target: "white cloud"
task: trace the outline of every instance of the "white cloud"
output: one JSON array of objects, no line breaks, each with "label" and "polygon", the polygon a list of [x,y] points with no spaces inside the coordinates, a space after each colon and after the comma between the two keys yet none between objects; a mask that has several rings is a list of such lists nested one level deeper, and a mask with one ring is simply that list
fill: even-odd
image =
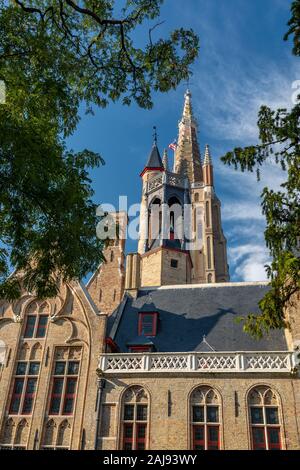
[{"label": "white cloud", "polygon": [[241,241],[255,243],[263,245],[264,243],[264,235],[263,235],[265,227],[265,220],[258,220],[254,224],[252,220],[244,220],[239,223],[230,223],[229,227],[226,231],[226,235],[231,244],[235,245]]},{"label": "white cloud", "polygon": [[265,67],[265,72],[259,64],[251,65],[251,72],[241,69],[238,61],[234,59],[222,64],[222,69],[215,74],[213,79],[204,75],[200,70],[195,74],[196,92],[196,112],[201,111],[201,120],[207,131],[219,139],[232,140],[246,144],[257,141],[258,137],[257,119],[260,107],[263,103],[275,109],[283,107],[291,108],[292,104],[292,96],[294,92],[292,85],[293,81],[300,77],[300,68],[291,62],[285,70],[278,69],[274,64]]},{"label": "white cloud", "polygon": [[244,281],[262,281],[268,279],[265,270],[264,265],[270,262],[270,260],[267,249],[263,245],[257,244],[246,244],[237,247],[233,247],[228,250],[229,259],[229,263],[231,263],[234,269],[234,277],[235,277]]},{"label": "white cloud", "polygon": [[244,281],[262,281],[267,280],[266,272],[263,264],[262,263],[262,259],[258,257],[249,257],[247,260],[236,269],[236,274],[240,276]]},{"label": "white cloud", "polygon": [[262,213],[261,208],[257,202],[253,202],[245,200],[242,202],[235,202],[231,200],[223,204],[222,216],[223,220],[227,221],[242,220],[251,220],[255,223],[256,220],[264,220],[264,216]]}]

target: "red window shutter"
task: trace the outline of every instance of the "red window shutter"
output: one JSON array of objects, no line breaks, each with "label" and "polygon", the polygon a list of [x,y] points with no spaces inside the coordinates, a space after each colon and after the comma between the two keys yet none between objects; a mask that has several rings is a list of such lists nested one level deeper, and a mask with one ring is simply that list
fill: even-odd
[{"label": "red window shutter", "polygon": [[210,450],[218,450],[220,449],[219,430],[219,426],[213,426],[209,425],[208,427],[207,425],[207,449]]},{"label": "red window shutter", "polygon": [[200,425],[194,425],[193,428],[193,450],[205,450],[205,430],[203,425],[199,426]]},{"label": "red window shutter", "polygon": [[277,428],[273,427],[268,427],[267,430],[268,442],[268,446],[269,450],[281,450],[281,444],[280,429],[278,426]]},{"label": "red window shutter", "polygon": [[124,424],[123,433],[123,450],[132,450],[133,448],[133,424]]},{"label": "red window shutter", "polygon": [[139,335],[150,336],[156,336],[157,332],[157,328],[158,314],[157,312],[140,312],[139,315],[138,329],[138,333]]},{"label": "red window shutter", "polygon": [[265,433],[264,427],[252,427],[252,441],[253,449],[256,450],[266,450]]},{"label": "red window shutter", "polygon": [[146,436],[147,426],[148,425],[139,423],[139,424],[136,425],[136,450],[145,450],[146,448]]},{"label": "red window shutter", "polygon": [[149,346],[130,346],[130,349],[129,347],[130,352],[135,352],[139,353],[144,352],[149,352],[151,351],[151,347]]}]

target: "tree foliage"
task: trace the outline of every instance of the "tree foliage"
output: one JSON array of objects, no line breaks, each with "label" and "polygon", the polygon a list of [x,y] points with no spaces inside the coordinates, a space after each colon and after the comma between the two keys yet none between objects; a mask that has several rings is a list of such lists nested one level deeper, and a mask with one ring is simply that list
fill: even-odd
[{"label": "tree foliage", "polygon": [[[67,148],[65,139],[74,132],[79,121],[79,107],[84,101],[87,112],[92,112],[92,106],[104,107],[111,101],[120,101],[127,106],[134,100],[141,107],[152,108],[152,91],[165,92],[175,87],[190,74],[189,68],[198,54],[198,38],[192,31],[175,30],[166,38],[155,39],[159,24],[153,21],[159,17],[162,0],[126,0],[123,9],[117,12],[120,3],[112,0],[89,0],[83,1],[61,0],[0,0],[0,79],[6,84],[6,103],[0,106],[0,296],[12,300],[20,295],[19,275],[11,274],[12,268],[17,274],[21,272],[25,288],[41,297],[52,296],[58,292],[58,278],[65,280],[83,277],[103,259],[101,242],[96,237],[96,211],[91,199],[93,194],[88,169],[105,163],[99,155],[87,150],[75,153]],[[138,31],[145,31],[144,22],[149,25],[145,40]]]},{"label": "tree foliage", "polygon": [[[266,219],[265,241],[272,258],[272,263],[267,268],[267,273],[270,280],[270,290],[259,303],[260,315],[249,314],[244,326],[245,330],[256,337],[260,337],[270,330],[288,326],[285,314],[286,307],[300,287],[300,260],[299,256],[300,224],[300,104],[296,104],[290,111],[286,109],[273,110],[266,106],[262,106],[259,112],[258,123],[260,144],[243,148],[236,148],[221,158],[226,165],[232,165],[243,172],[256,170],[259,179],[259,168],[270,158],[278,165],[280,165],[287,179],[281,186],[282,190],[276,191],[265,187],[262,193],[262,209]],[[294,43],[293,52],[296,56],[300,56],[300,0],[295,0],[291,7],[292,16],[289,22],[290,28],[284,39],[288,39],[291,35]]]}]

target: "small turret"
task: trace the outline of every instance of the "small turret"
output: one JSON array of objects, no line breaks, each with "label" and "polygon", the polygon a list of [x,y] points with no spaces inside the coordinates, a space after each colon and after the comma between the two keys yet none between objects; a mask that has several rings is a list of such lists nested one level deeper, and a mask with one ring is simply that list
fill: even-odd
[{"label": "small turret", "polygon": [[143,178],[144,174],[150,171],[152,172],[155,171],[164,171],[164,168],[162,160],[160,156],[159,150],[157,146],[157,136],[156,127],[154,127],[154,136],[153,134],[154,139],[151,151],[150,152],[147,162],[143,170],[140,175]]},{"label": "small turret", "polygon": [[212,160],[210,152],[209,145],[207,144],[205,149],[205,153],[203,167],[204,184],[207,186],[213,186],[213,169]]},{"label": "small turret", "polygon": [[168,158],[167,149],[164,149],[163,159],[162,160],[163,166],[166,172],[167,170],[168,172],[169,167],[168,169]]}]

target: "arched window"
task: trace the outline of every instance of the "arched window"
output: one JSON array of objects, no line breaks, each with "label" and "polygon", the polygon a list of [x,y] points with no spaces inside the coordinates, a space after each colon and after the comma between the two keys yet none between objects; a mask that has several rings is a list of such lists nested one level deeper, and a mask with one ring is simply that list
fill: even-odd
[{"label": "arched window", "polygon": [[41,361],[42,355],[42,347],[40,343],[35,343],[37,344],[34,344],[31,350],[30,356],[30,360],[33,361]]},{"label": "arched window", "polygon": [[18,359],[24,361],[29,359],[30,349],[29,345],[26,343],[24,343],[21,347],[19,351]]},{"label": "arched window", "polygon": [[122,419],[121,442],[121,446],[123,450],[142,450],[147,449],[149,412],[149,400],[147,392],[141,386],[132,386],[125,391],[122,402]]},{"label": "arched window", "polygon": [[197,202],[199,202],[199,193],[196,193],[194,197],[194,201]]},{"label": "arched window", "polygon": [[211,238],[209,237],[207,237],[207,268],[210,269],[211,269],[212,260],[211,259]]},{"label": "arched window", "polygon": [[45,425],[43,439],[43,448],[50,447],[54,446],[55,440],[55,431],[56,425],[53,419],[50,419]]},{"label": "arched window", "polygon": [[40,357],[39,343],[33,346],[30,356],[28,351],[22,347],[20,351],[18,360],[16,363],[12,387],[12,391],[9,408],[9,413],[13,415],[20,414],[25,415],[29,415],[32,413],[35,399],[37,384],[40,368],[40,361],[36,359]]},{"label": "arched window", "polygon": [[168,200],[169,212],[169,225],[168,229],[170,234],[169,237],[170,240],[178,239],[182,239],[183,233],[182,235],[183,217],[182,207],[180,203],[180,202],[177,197],[173,196]]},{"label": "arched window", "polygon": [[257,386],[250,391],[248,397],[249,416],[251,440],[252,449],[257,450],[279,450],[282,448],[280,414],[280,406],[278,396],[273,390],[266,386]]},{"label": "arched window", "polygon": [[3,450],[7,449],[16,450],[25,450],[27,445],[28,433],[28,424],[26,419],[22,419],[18,424],[10,417],[5,423],[1,433],[0,442],[0,450],[3,449]]},{"label": "arched window", "polygon": [[148,216],[148,225],[149,237],[150,245],[155,240],[159,239],[160,237],[162,226],[162,221],[161,202],[159,198],[155,198],[151,203],[149,207]]},{"label": "arched window", "polygon": [[50,310],[49,303],[45,302],[40,305],[36,302],[32,302],[27,308],[26,313],[26,318],[24,331],[23,336],[25,338],[43,338],[46,336],[46,332]]},{"label": "arched window", "polygon": [[56,448],[63,449],[68,449],[70,442],[70,429],[71,427],[68,421],[69,420],[64,420],[60,425],[58,429],[57,439]]},{"label": "arched window", "polygon": [[17,429],[14,442],[14,447],[15,449],[17,445],[19,448],[23,448],[26,447],[28,435],[28,424],[26,420],[24,419],[22,419],[19,423]]},{"label": "arched window", "polygon": [[113,262],[114,260],[114,253],[111,249],[110,256],[110,261]]},{"label": "arched window", "polygon": [[212,283],[212,275],[210,272],[207,277],[207,281],[208,283]]},{"label": "arched window", "polygon": [[206,226],[209,227],[210,225],[210,206],[208,200],[206,203]]},{"label": "arched window", "polygon": [[5,445],[9,445],[12,444],[13,440],[13,438],[15,427],[14,419],[10,418],[5,421],[1,434],[1,446]]},{"label": "arched window", "polygon": [[191,445],[193,450],[220,450],[221,420],[221,403],[219,395],[214,389],[208,386],[200,386],[193,391],[191,395],[190,402],[191,437]]}]

